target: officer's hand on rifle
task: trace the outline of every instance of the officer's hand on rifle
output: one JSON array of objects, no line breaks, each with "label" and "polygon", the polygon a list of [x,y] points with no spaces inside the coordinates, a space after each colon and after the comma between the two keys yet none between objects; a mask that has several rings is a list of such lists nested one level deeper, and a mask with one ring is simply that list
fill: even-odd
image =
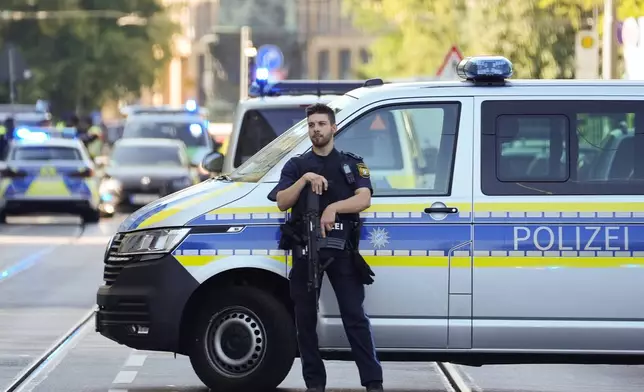
[{"label": "officer's hand on rifle", "polygon": [[336,211],[334,207],[330,205],[324,211],[320,219],[321,236],[326,238],[326,232],[333,230],[336,218]]},{"label": "officer's hand on rifle", "polygon": [[310,172],[303,175],[302,178],[306,180],[307,183],[311,184],[312,189],[316,194],[320,195],[328,189],[328,181],[324,177],[314,173]]}]

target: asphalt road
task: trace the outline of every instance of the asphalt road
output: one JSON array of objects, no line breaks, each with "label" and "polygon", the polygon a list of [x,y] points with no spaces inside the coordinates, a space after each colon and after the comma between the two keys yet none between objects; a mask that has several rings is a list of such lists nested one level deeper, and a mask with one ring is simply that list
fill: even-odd
[{"label": "asphalt road", "polygon": [[[27,367],[94,307],[96,290],[102,279],[102,258],[106,243],[124,217],[118,216],[83,228],[75,218],[49,218],[45,217],[13,219],[6,225],[0,225],[0,390],[4,390],[20,372]],[[93,319],[56,352],[46,364],[27,381],[19,391],[54,392],[96,391],[107,392],[182,392],[207,391],[192,369],[187,358],[166,353],[139,352],[112,342],[94,332]],[[644,366],[505,365],[476,368],[455,366],[469,391],[485,392],[632,392],[644,390]],[[387,391],[404,392],[440,392],[452,390],[434,363],[383,363],[385,370],[385,386]],[[355,392],[364,390],[359,386],[357,370],[353,363],[329,361],[327,365],[329,392]],[[279,390],[283,392],[305,391],[298,361]]]}]

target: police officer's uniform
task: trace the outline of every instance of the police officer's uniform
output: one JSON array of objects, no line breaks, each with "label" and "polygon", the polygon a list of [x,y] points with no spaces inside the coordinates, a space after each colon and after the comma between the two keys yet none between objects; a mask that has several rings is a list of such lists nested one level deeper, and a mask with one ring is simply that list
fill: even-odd
[{"label": "police officer's uniform", "polygon": [[[376,356],[375,345],[371,336],[370,322],[363,309],[365,290],[358,268],[349,252],[332,249],[321,249],[319,258],[322,263],[331,256],[335,259],[326,269],[330,281],[336,295],[343,323],[359,372],[362,385],[369,388],[375,384],[381,384],[383,379],[381,366]],[[328,156],[320,156],[311,151],[288,161],[282,170],[280,181],[267,197],[275,202],[277,193],[288,188],[306,173],[311,172],[321,175],[328,180],[328,190],[323,192],[320,198],[320,216],[328,204],[353,197],[357,188],[367,188],[373,193],[369,172],[361,157],[350,153],[340,152],[335,147]],[[316,291],[308,289],[308,266],[306,258],[295,258],[290,275],[290,293],[295,305],[295,314],[298,342],[303,369],[303,375],[307,388],[326,387],[326,375],[325,368],[318,349]],[[359,214],[336,214],[336,229],[326,233],[327,237],[342,237],[347,240],[352,224],[359,222]],[[311,185],[306,185],[293,208],[293,220],[297,221],[306,209],[306,193]]]}]

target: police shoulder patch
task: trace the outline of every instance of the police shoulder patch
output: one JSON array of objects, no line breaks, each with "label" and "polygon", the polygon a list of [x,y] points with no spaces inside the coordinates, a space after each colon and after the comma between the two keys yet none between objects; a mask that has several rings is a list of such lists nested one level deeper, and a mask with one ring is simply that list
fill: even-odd
[{"label": "police shoulder patch", "polygon": [[366,165],[365,163],[361,162],[356,164],[358,172],[358,173],[361,177],[365,178],[369,178],[370,177],[370,173],[369,169]]},{"label": "police shoulder patch", "polygon": [[342,151],[342,153],[348,156],[357,160],[362,161],[363,159],[362,157],[356,154],[349,152]]}]

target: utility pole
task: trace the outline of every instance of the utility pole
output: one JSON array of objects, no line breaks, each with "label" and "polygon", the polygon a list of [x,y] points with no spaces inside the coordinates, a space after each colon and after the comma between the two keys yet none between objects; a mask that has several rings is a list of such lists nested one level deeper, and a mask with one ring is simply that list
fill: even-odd
[{"label": "utility pole", "polygon": [[241,28],[240,41],[240,82],[239,86],[240,100],[248,98],[249,80],[249,70],[248,57],[246,53],[247,49],[252,46],[251,41],[251,28],[248,26],[244,26]]},{"label": "utility pole", "polygon": [[602,62],[602,73],[603,79],[610,79],[617,78],[617,45],[618,47],[616,22],[615,18],[616,12],[615,0],[604,0],[604,20],[603,33]]},{"label": "utility pole", "polygon": [[14,58],[13,45],[9,43],[8,48],[8,66],[9,76],[10,98],[10,103],[14,105],[15,99],[15,81],[14,62]]}]

